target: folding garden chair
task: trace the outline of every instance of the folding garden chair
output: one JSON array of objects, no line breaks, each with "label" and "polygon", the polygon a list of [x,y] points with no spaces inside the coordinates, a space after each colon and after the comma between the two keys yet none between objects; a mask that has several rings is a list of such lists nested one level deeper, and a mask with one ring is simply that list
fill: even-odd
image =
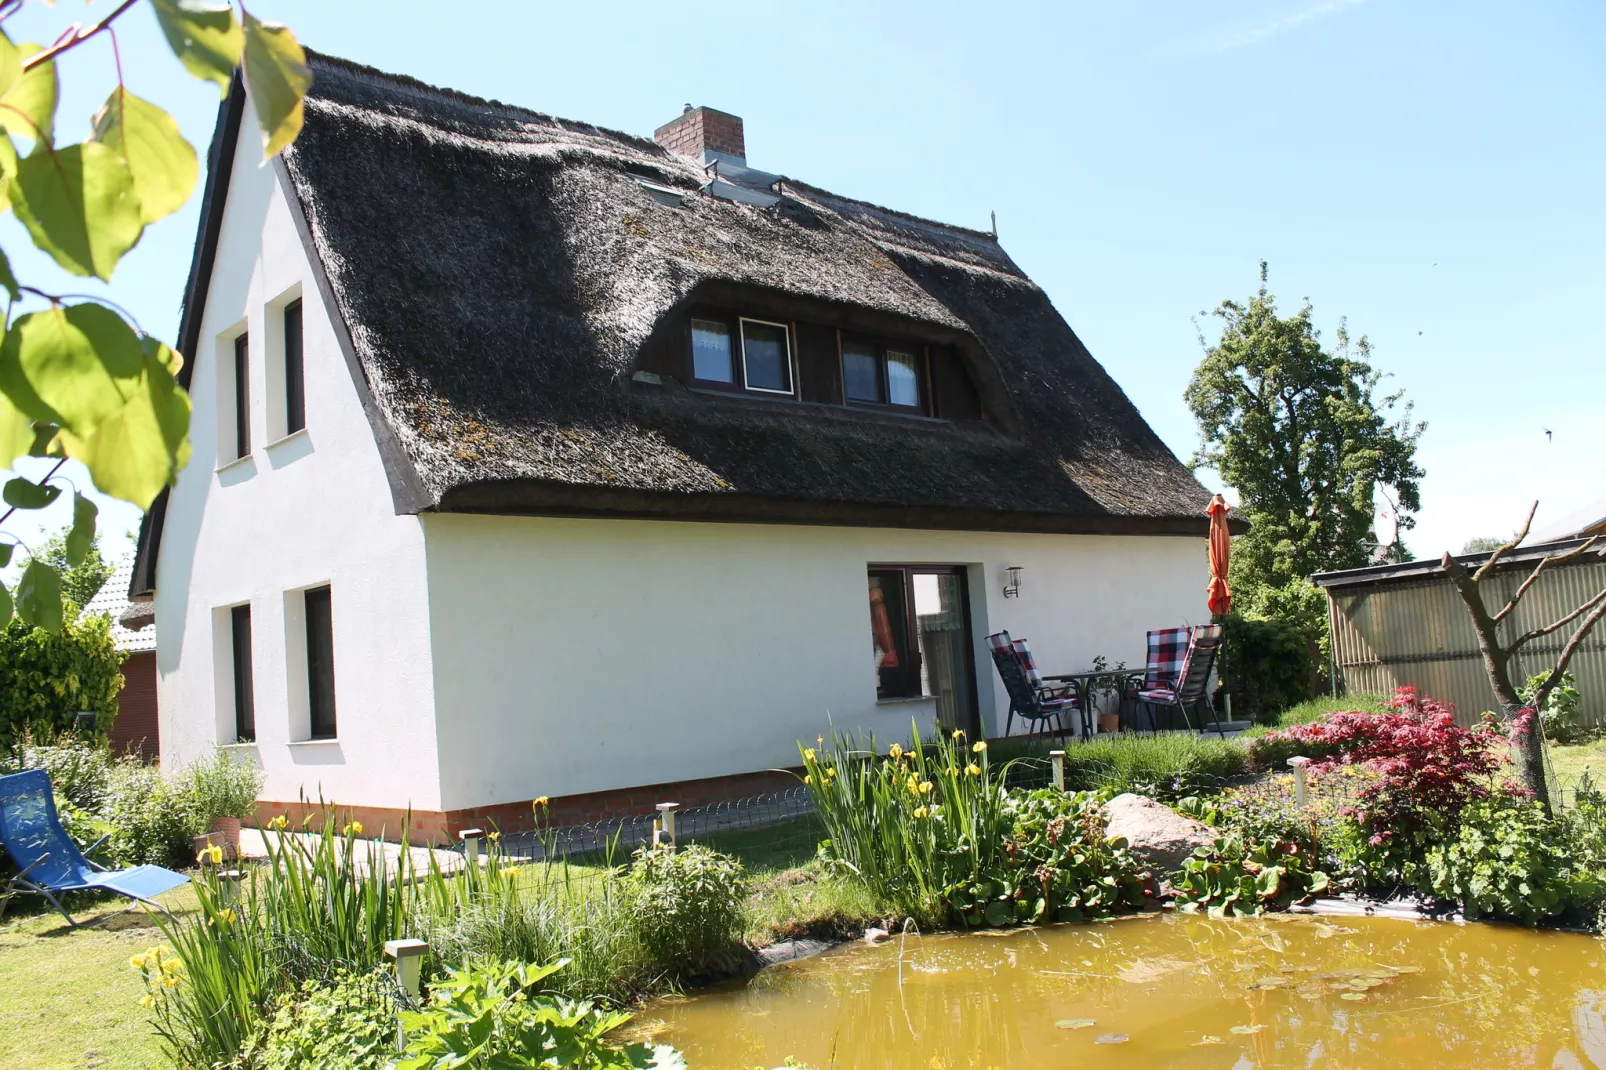
[{"label": "folding garden chair", "polygon": [[1063,689],[1045,685],[1036,669],[1029,646],[1025,640],[1012,640],[1008,631],[988,635],[987,640],[993,659],[1010,699],[1005,735],[1009,735],[1014,717],[1019,715],[1028,723],[1053,720],[1058,724],[1058,733],[1062,739],[1068,734],[1064,713],[1079,709],[1079,702],[1074,693]]},{"label": "folding garden chair", "polygon": [[[1156,709],[1177,709],[1182,715],[1186,727],[1192,728],[1186,709],[1203,703],[1209,711],[1218,733],[1225,734],[1207,687],[1222,641],[1224,627],[1218,623],[1149,633],[1149,666],[1144,683],[1134,697],[1148,709],[1151,727],[1157,727]],[[1181,658],[1174,673],[1167,673],[1164,668],[1175,654],[1178,631],[1183,634]],[[1204,729],[1202,716],[1199,731]]]},{"label": "folding garden chair", "polygon": [[102,889],[163,909],[154,897],[188,882],[187,876],[150,864],[112,871],[86,858],[106,843],[106,836],[84,851],[69,837],[59,821],[47,772],[36,769],[0,778],[0,840],[18,868],[0,896],[0,911],[9,897],[20,892],[40,894],[75,927],[80,927],[60,901],[61,892]]}]

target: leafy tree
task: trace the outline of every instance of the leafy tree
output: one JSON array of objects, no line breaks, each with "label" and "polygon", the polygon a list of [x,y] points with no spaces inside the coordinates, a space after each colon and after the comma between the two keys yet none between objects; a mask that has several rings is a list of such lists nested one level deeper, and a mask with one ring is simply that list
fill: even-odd
[{"label": "leafy tree", "polygon": [[[145,0],[125,0],[98,23],[71,26],[50,44],[14,43],[0,28],[0,211],[12,209],[36,246],[69,273],[110,281],[120,259],[138,242],[145,228],[180,208],[192,193],[199,174],[198,157],[168,112],[126,90],[114,23]],[[18,510],[46,509],[64,495],[58,472],[69,457],[84,463],[99,491],[146,509],[189,459],[190,400],[175,380],[184,359],[168,345],[141,331],[112,302],[47,292],[18,280],[0,249],[0,287],[10,299],[0,343],[0,469],[12,469],[19,456],[57,459],[41,480],[16,475],[3,484],[1,526]],[[278,153],[295,139],[302,125],[302,100],[312,81],[303,51],[287,28],[204,0],[147,0],[176,57],[189,72],[229,93],[237,67],[243,74],[269,156]],[[97,507],[73,487],[72,522],[60,563],[33,554],[12,592],[0,583],[0,628],[16,613],[27,625],[62,630],[63,565],[81,565],[92,549]],[[103,33],[111,40],[116,84],[91,121],[91,134],[76,145],[57,141],[58,57]],[[9,563],[17,540],[0,537],[0,568]],[[0,0],[0,24],[21,7],[21,0]]]},{"label": "leafy tree", "polygon": [[1461,550],[1462,555],[1496,550],[1508,540],[1494,536],[1479,536],[1466,541]]},{"label": "leafy tree", "polygon": [[125,656],[114,647],[108,618],[98,616],[67,620],[55,632],[14,619],[0,628],[0,747],[8,746],[24,729],[45,737],[75,728],[75,715],[81,711],[95,712],[100,730],[109,730],[117,709],[117,696],[125,682],[119,670]]},{"label": "leafy tree", "polygon": [[101,589],[115,570],[114,566],[103,558],[99,548],[98,536],[92,539],[88,550],[75,562],[67,546],[72,533],[70,527],[50,538],[43,548],[31,556],[30,561],[37,558],[61,577],[61,594],[68,616],[76,616]]},{"label": "leafy tree", "polygon": [[[1307,641],[1312,687],[1324,669],[1328,642],[1325,598],[1307,579],[1315,572],[1364,566],[1378,557],[1401,560],[1407,553],[1401,534],[1413,528],[1422,472],[1413,459],[1424,424],[1412,422],[1409,403],[1394,417],[1403,394],[1378,395],[1382,374],[1370,364],[1371,348],[1365,337],[1353,341],[1341,320],[1335,347],[1324,349],[1308,301],[1294,316],[1281,316],[1267,287],[1267,267],[1260,263],[1260,289],[1245,303],[1227,300],[1215,311],[1223,330],[1214,346],[1200,340],[1205,353],[1184,394],[1202,437],[1193,465],[1214,467],[1240,495],[1240,509],[1251,523],[1249,533],[1235,538],[1230,577],[1236,611],[1250,619],[1283,620],[1297,625]],[[1393,532],[1387,542],[1374,535],[1378,496],[1384,497]]]},{"label": "leafy tree", "polygon": [[1214,467],[1237,492],[1252,529],[1234,542],[1234,557],[1242,562],[1243,577],[1276,588],[1320,571],[1365,566],[1380,545],[1373,532],[1378,492],[1387,493],[1398,533],[1413,528],[1422,471],[1414,462],[1416,443],[1426,425],[1412,422],[1410,404],[1393,420],[1401,392],[1376,396],[1383,375],[1370,365],[1371,347],[1364,336],[1353,343],[1342,321],[1334,349],[1323,349],[1308,301],[1294,316],[1282,317],[1266,287],[1267,270],[1261,263],[1261,286],[1246,304],[1225,300],[1214,314],[1224,322],[1221,336],[1195,371],[1184,395],[1202,434],[1194,464]]}]

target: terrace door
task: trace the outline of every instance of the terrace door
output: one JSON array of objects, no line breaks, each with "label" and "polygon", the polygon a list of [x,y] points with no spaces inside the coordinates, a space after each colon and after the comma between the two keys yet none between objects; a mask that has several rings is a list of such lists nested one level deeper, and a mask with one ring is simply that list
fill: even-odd
[{"label": "terrace door", "polygon": [[961,567],[915,566],[874,566],[869,571],[872,637],[878,675],[878,699],[929,697],[935,699],[938,724],[947,731],[961,729],[972,734],[977,728],[975,682],[965,570]]}]

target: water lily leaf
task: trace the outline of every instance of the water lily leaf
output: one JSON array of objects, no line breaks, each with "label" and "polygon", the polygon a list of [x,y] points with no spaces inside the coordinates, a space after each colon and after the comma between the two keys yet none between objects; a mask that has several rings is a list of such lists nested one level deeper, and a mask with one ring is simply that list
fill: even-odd
[{"label": "water lily leaf", "polygon": [[176,56],[193,76],[213,81],[219,88],[221,96],[227,94],[233,72],[240,62],[244,41],[243,32],[228,5],[215,5],[193,0],[151,0],[162,30]]},{"label": "water lily leaf", "polygon": [[244,75],[261,129],[265,156],[271,157],[290,144],[300,132],[303,121],[303,99],[312,83],[312,74],[306,63],[305,53],[287,26],[276,23],[263,23],[247,12],[244,16]]},{"label": "water lily leaf", "polygon": [[75,566],[83,562],[94,541],[98,508],[92,501],[75,491],[73,498],[73,522],[65,541],[65,555],[69,564]]},{"label": "water lily leaf", "polygon": [[199,173],[198,159],[194,150],[183,136],[175,119],[163,109],[119,87],[113,90],[93,119],[94,139],[121,155],[132,176],[142,222],[148,226],[181,207],[194,189]]},{"label": "water lily leaf", "polygon": [[1396,974],[1415,974],[1423,972],[1423,967],[1414,965],[1398,966],[1385,965],[1383,968],[1388,970]]},{"label": "water lily leaf", "polygon": [[1230,1032],[1237,1035],[1254,1035],[1266,1028],[1265,1024],[1256,1024],[1252,1025],[1235,1025],[1230,1028]]},{"label": "water lily leaf", "polygon": [[88,141],[55,151],[41,146],[20,160],[9,192],[14,209],[36,244],[66,270],[79,275],[94,275],[108,282],[119,260],[140,238],[143,227],[133,176],[121,155],[97,141]]},{"label": "water lily leaf", "polygon": [[1347,1000],[1356,1001],[1366,1000],[1368,997],[1365,992],[1347,991],[1340,994],[1340,998]]},{"label": "water lily leaf", "polygon": [[1096,1020],[1089,1018],[1070,1018],[1060,1020],[1055,1023],[1057,1028],[1069,1030],[1077,1030],[1091,1027],[1096,1024]]},{"label": "water lily leaf", "polygon": [[59,577],[52,568],[36,560],[31,560],[18,581],[15,598],[16,613],[25,623],[53,632],[60,632],[63,622]]},{"label": "water lily leaf", "polygon": [[1200,1040],[1196,1041],[1192,1046],[1199,1046],[1220,1045],[1224,1043],[1221,1036],[1207,1034],[1202,1036]]},{"label": "water lily leaf", "polygon": [[1128,1042],[1130,1039],[1130,1035],[1119,1033],[1107,1033],[1102,1034],[1095,1038],[1095,1043],[1100,1044],[1119,1044]]},{"label": "water lily leaf", "polygon": [[52,143],[54,118],[59,96],[59,86],[54,60],[39,65],[25,72],[21,71],[20,61],[42,51],[40,45],[28,43],[17,48],[19,76],[0,97],[0,127],[10,134],[22,135],[46,147]]}]

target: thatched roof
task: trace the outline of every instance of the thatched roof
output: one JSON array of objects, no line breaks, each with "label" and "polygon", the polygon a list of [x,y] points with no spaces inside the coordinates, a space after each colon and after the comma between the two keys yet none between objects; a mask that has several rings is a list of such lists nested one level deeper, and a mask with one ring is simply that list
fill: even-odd
[{"label": "thatched roof", "polygon": [[[451,510],[705,517],[1002,529],[1204,533],[1207,494],[1160,440],[1038,289],[988,233],[926,221],[784,179],[780,204],[765,209],[697,193],[709,175],[647,140],[455,93],[318,54],[310,56],[316,79],[305,107],[305,127],[280,166],[299,200],[309,251],[349,334],[348,354],[387,462],[398,511]],[[634,382],[641,346],[661,320],[713,287],[783,295],[844,314],[874,314],[962,341],[993,421],[970,424],[915,420],[829,405],[753,401]],[[223,109],[213,153],[233,144],[238,105]],[[196,330],[205,290],[193,276],[184,319]],[[640,180],[688,192],[678,208],[661,202]],[[204,218],[195,272],[211,273]],[[207,200],[222,200],[211,176]]]}]

